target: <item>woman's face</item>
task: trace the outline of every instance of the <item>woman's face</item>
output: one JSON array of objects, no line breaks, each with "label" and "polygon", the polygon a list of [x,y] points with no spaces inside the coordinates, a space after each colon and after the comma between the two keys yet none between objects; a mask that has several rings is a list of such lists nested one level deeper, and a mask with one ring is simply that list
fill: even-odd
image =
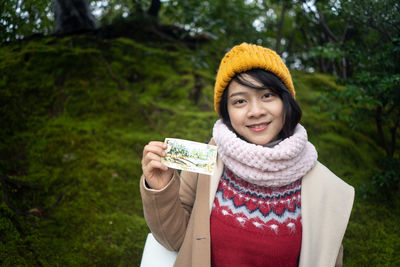
[{"label": "woman's face", "polygon": [[[263,90],[254,89],[240,84],[233,79],[227,89],[228,91],[227,107],[232,127],[235,131],[249,142],[258,145],[264,145],[277,139],[279,134],[283,127],[284,122],[283,113],[283,103],[279,96],[267,89]],[[248,75],[244,74],[243,78],[244,78],[253,84],[261,86],[260,82],[256,81]]]}]

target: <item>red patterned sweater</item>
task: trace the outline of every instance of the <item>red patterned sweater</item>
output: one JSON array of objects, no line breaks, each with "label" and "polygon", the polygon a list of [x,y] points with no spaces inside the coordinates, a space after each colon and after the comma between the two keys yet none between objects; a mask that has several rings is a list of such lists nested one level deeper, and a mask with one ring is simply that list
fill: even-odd
[{"label": "red patterned sweater", "polygon": [[277,188],[264,187],[251,184],[235,176],[229,169],[225,168],[218,187],[210,219],[212,267],[230,266],[248,266],[254,267],[261,266],[265,267],[270,266],[297,266],[300,253],[302,233],[301,214],[301,179],[289,185]]}]

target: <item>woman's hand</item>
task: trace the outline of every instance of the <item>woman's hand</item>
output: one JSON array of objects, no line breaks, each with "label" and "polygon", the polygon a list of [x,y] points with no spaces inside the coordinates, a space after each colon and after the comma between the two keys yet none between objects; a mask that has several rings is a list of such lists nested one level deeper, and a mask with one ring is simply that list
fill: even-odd
[{"label": "woman's hand", "polygon": [[167,144],[157,141],[152,141],[144,147],[142,161],[142,168],[147,184],[153,189],[159,190],[163,188],[168,184],[171,179],[173,175],[173,169],[169,168],[161,163],[161,157],[165,157],[166,155],[165,149],[167,148]]}]

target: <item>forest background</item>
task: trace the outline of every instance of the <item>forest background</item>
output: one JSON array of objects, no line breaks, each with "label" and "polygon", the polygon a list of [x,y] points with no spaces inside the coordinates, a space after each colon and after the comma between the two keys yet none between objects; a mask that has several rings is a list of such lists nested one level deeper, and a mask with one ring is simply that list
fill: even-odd
[{"label": "forest background", "polygon": [[182,138],[202,142],[209,140],[213,124],[217,118],[212,106],[213,86],[219,61],[229,48],[244,41],[269,47],[278,52],[291,69],[298,99],[303,111],[302,124],[306,126],[310,140],[317,148],[320,161],[356,189],[356,198],[349,225],[343,243],[345,249],[344,266],[400,266],[400,196],[399,192],[400,170],[399,150],[400,92],[400,2],[393,0],[326,0],[318,1],[234,0],[230,1],[166,0],[69,0],[7,0],[0,3],[0,266],[139,266],[143,247],[148,230],[143,217],[138,185],[141,169],[140,164],[143,146],[150,140],[162,140],[166,137]]}]

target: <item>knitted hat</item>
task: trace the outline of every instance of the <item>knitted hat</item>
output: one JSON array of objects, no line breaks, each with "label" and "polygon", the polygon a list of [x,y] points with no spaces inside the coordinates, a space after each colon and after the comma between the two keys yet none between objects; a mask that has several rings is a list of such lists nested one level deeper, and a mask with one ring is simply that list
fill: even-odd
[{"label": "knitted hat", "polygon": [[225,55],[220,64],[214,89],[214,106],[215,110],[219,115],[220,104],[221,98],[224,91],[231,80],[235,75],[252,69],[262,69],[271,72],[281,79],[281,80],[289,90],[291,94],[295,97],[295,92],[291,76],[288,69],[278,54],[270,49],[255,45],[244,43],[235,46]]}]

